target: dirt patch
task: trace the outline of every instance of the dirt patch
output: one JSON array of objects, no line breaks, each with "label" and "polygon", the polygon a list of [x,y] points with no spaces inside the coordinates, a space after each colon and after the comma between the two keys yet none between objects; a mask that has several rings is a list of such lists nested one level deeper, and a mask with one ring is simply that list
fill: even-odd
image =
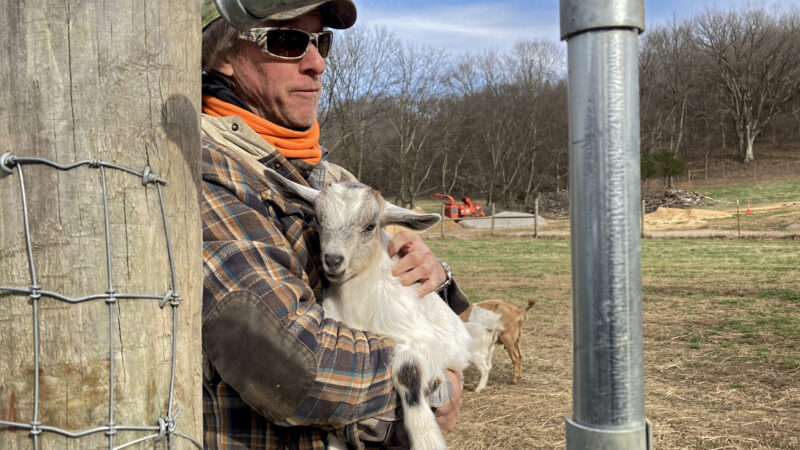
[{"label": "dirt patch", "polygon": [[[722,351],[711,351],[705,343],[693,345],[695,337],[681,332],[687,323],[693,323],[700,330],[709,330],[719,326],[725,317],[714,313],[720,308],[716,303],[692,299],[685,316],[674,315],[674,303],[688,300],[661,292],[657,298],[646,299],[644,318],[645,328],[646,413],[654,428],[654,449],[800,449],[800,383],[797,371],[774,365],[750,363],[738,343],[742,337],[735,331],[720,333],[711,337]],[[473,392],[480,375],[472,366],[465,371],[462,413],[456,429],[446,434],[449,448],[462,450],[504,449],[565,449],[564,417],[572,417],[572,398],[571,321],[568,290],[559,288],[556,300],[539,302],[529,313],[523,328],[522,352],[523,362],[522,376],[518,384],[511,384],[512,370],[510,359],[501,346],[494,353],[493,366],[486,389],[480,393]]]},{"label": "dirt patch", "polygon": [[750,214],[747,213],[748,208],[746,204],[739,207],[738,212],[736,207],[719,210],[664,208],[658,208],[655,212],[645,215],[645,228],[646,234],[668,231],[686,235],[683,237],[710,237],[708,236],[695,236],[691,233],[703,230],[712,231],[716,233],[727,232],[733,236],[737,234],[737,229],[741,228],[742,235],[747,234],[760,233],[765,237],[792,237],[800,227],[800,203],[794,202],[780,202],[750,207]]},{"label": "dirt patch", "polygon": [[446,435],[449,447],[453,449],[475,450],[482,449],[547,449],[564,448],[564,417],[571,414],[571,357],[569,308],[546,301],[541,301],[528,312],[528,318],[523,327],[522,349],[523,355],[522,377],[517,385],[511,384],[513,370],[510,359],[501,346],[494,353],[493,366],[486,389],[478,394],[473,392],[479,378],[479,374],[472,366],[464,372],[465,386],[463,397],[462,415],[455,430]]},{"label": "dirt patch", "polygon": [[655,212],[645,215],[645,228],[649,230],[656,229],[673,229],[677,228],[686,229],[694,229],[702,227],[706,224],[708,219],[723,218],[730,217],[732,213],[725,211],[719,211],[692,209],[684,209],[660,207]]}]

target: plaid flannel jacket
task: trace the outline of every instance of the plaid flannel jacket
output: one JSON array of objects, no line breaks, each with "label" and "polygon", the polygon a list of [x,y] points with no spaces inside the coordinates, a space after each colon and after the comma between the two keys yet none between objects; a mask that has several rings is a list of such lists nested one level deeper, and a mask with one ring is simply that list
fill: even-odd
[{"label": "plaid flannel jacket", "polygon": [[[391,427],[400,404],[392,387],[388,364],[394,344],[390,339],[374,333],[353,330],[323,316],[321,305],[323,290],[318,237],[314,224],[314,213],[303,205],[273,195],[258,169],[262,165],[273,169],[290,179],[319,188],[324,184],[353,178],[349,173],[324,161],[314,167],[295,161],[289,162],[278,152],[268,147],[255,164],[245,164],[239,154],[219,144],[225,142],[227,147],[262,146],[265,142],[237,117],[213,118],[203,116],[205,132],[209,123],[215,124],[214,141],[206,134],[203,139],[202,178],[202,202],[204,281],[203,307],[204,409],[204,443],[207,448],[260,448],[324,449],[328,430],[337,430],[338,437],[361,449],[363,440],[382,443],[382,448],[403,448],[408,445],[402,427]],[[458,313],[468,307],[468,301],[455,283],[448,289],[450,306]],[[438,407],[448,403],[452,386],[437,391]]]},{"label": "plaid flannel jacket", "polygon": [[[376,334],[347,329],[331,319],[323,320],[321,307],[317,302],[322,296],[318,238],[313,226],[313,211],[273,196],[260,177],[212,141],[203,139],[202,200],[204,271],[203,325],[206,366],[204,388],[204,425],[205,445],[210,448],[323,448],[325,429],[346,429],[348,440],[355,440],[355,422],[395,410],[397,403],[387,367],[392,347],[392,341]],[[303,180],[299,172],[276,151],[268,164],[296,181]],[[270,374],[281,365],[290,368],[292,373],[281,373],[283,381]],[[259,335],[274,333],[269,343]]]}]

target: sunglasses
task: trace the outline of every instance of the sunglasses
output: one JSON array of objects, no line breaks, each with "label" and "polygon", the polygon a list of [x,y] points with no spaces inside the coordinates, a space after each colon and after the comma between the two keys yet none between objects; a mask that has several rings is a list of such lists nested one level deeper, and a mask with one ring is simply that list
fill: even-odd
[{"label": "sunglasses", "polygon": [[326,58],[332,45],[332,31],[308,32],[304,30],[291,28],[262,27],[253,29],[240,33],[240,38],[256,43],[264,52],[273,57],[284,60],[294,60],[301,59],[306,53],[309,44],[314,43],[321,57]]}]

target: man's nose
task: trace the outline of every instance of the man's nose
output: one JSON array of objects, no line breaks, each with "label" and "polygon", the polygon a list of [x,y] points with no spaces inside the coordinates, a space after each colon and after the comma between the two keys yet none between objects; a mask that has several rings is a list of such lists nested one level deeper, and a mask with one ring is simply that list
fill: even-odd
[{"label": "man's nose", "polygon": [[318,75],[323,73],[326,67],[325,59],[321,56],[317,47],[315,44],[310,42],[306,51],[306,52],[301,61],[301,71],[304,73],[309,72]]}]

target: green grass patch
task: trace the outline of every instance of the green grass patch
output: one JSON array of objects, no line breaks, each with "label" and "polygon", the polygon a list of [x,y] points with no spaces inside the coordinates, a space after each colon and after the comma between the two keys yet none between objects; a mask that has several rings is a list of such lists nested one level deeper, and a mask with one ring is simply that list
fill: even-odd
[{"label": "green grass patch", "polygon": [[753,205],[769,203],[800,201],[800,178],[780,181],[746,183],[717,187],[705,187],[697,190],[698,192],[720,202],[713,208],[728,208],[739,200],[744,212],[748,201]]},{"label": "green grass patch", "polygon": [[[800,241],[778,240],[663,240],[649,239],[642,242],[642,283],[645,330],[660,330],[656,341],[692,350],[702,350],[703,356],[717,361],[736,360],[745,363],[778,365],[782,369],[796,370],[800,360]],[[436,239],[427,242],[431,249],[450,264],[461,287],[473,301],[499,299],[520,304],[533,297],[537,300],[537,308],[544,304],[548,310],[568,314],[571,306],[570,241],[524,238],[503,238],[487,236],[468,240],[454,239]]]},{"label": "green grass patch", "polygon": [[513,302],[526,302],[533,294],[537,299],[548,298],[548,292],[542,292],[542,278],[556,276],[563,282],[569,283],[570,262],[569,257],[569,242],[562,240],[508,239],[486,237],[469,240],[432,240],[427,243],[435,254],[448,262],[458,280],[459,284],[472,301],[480,301],[493,298],[509,300]]},{"label": "green grass patch", "polygon": [[783,356],[783,363],[788,369],[792,371],[800,369],[800,356],[790,354]]},{"label": "green grass patch", "polygon": [[775,298],[786,302],[800,304],[800,289],[796,289],[773,287],[769,287],[763,290],[761,298]]}]

